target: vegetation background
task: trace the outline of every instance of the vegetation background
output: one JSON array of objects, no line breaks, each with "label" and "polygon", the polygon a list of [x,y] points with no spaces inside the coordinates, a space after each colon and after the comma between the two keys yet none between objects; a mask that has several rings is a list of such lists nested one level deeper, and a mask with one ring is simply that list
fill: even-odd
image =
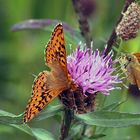
[{"label": "vegetation background", "polygon": [[[28,100],[31,94],[31,89],[34,78],[32,74],[38,75],[38,73],[46,69],[44,62],[44,48],[47,43],[51,33],[51,31],[47,30],[27,30],[15,32],[11,32],[11,27],[15,24],[22,21],[30,19],[55,19],[66,22],[70,26],[76,29],[79,27],[78,23],[78,19],[75,13],[73,8],[72,1],[60,0],[40,0],[42,1],[34,0],[0,0],[0,109],[10,112],[14,114],[18,114],[22,113],[25,109]],[[120,0],[102,0],[96,2],[94,14],[90,17],[89,21],[94,41],[94,48],[103,49],[106,41],[111,33],[112,29],[115,24],[124,3],[124,1]],[[123,92],[117,91],[111,93],[107,98],[106,104],[124,100],[128,96],[127,102],[124,103],[119,109],[120,111],[129,112],[140,113],[140,95],[136,96],[129,92],[125,89]],[[139,129],[140,131],[140,126],[132,126],[127,128],[109,128],[104,132],[107,136],[102,138],[102,140],[139,140],[140,136]],[[33,140],[33,137],[17,129],[7,125],[0,123],[0,140],[8,140],[9,138],[12,140],[29,140]],[[60,116],[55,116],[41,121],[33,122],[29,123],[30,126],[43,128],[53,133],[56,138],[60,135],[58,129],[60,126]],[[126,42],[122,42],[122,51],[129,52],[136,52],[140,51],[140,35],[137,38]],[[75,49],[77,42],[67,40],[67,48],[69,43],[72,43]],[[58,103],[57,99],[50,105]],[[69,55],[69,47],[67,51]]]}]

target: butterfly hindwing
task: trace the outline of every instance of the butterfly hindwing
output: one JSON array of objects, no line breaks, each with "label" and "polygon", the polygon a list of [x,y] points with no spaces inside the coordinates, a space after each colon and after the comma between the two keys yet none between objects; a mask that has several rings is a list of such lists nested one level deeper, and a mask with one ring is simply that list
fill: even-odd
[{"label": "butterfly hindwing", "polygon": [[62,89],[58,87],[57,84],[52,85],[52,82],[56,82],[52,80],[54,79],[53,78],[51,74],[51,73],[44,71],[45,72],[41,72],[35,80],[32,88],[32,95],[30,99],[26,108],[26,110],[24,116],[24,122],[28,122],[29,121],[35,116],[47,105],[56,97],[57,97],[59,93],[60,95],[61,90]]}]

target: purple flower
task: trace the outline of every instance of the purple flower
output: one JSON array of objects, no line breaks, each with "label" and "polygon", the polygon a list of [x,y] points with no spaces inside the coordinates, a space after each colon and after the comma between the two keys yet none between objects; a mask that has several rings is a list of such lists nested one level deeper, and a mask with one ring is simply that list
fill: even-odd
[{"label": "purple flower", "polygon": [[73,80],[83,91],[83,93],[89,93],[93,94],[99,92],[100,92],[106,95],[109,95],[110,91],[111,91],[116,88],[117,88],[116,85],[121,82],[118,77],[118,75],[113,75],[115,68],[113,68],[112,55],[112,53],[109,53],[105,58],[104,54],[105,50],[104,51],[101,55],[99,51],[100,50],[97,50],[93,52],[92,47],[90,49],[84,48],[86,49],[81,49],[79,46],[74,53],[67,57],[67,62],[68,70],[71,75]]}]

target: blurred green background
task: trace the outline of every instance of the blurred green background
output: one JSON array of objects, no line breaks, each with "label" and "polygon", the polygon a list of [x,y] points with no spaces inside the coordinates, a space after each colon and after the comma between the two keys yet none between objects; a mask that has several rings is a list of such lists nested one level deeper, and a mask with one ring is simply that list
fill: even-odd
[{"label": "blurred green background", "polygon": [[[22,113],[25,109],[26,105],[31,93],[31,89],[34,78],[32,74],[38,75],[38,73],[46,69],[44,62],[44,48],[50,36],[51,32],[43,30],[28,30],[16,32],[11,32],[11,27],[15,24],[22,21],[29,19],[57,19],[61,21],[65,21],[67,23],[72,27],[78,29],[78,19],[74,11],[71,0],[17,0],[0,0],[0,109],[10,112],[14,114],[18,114]],[[90,17],[89,21],[92,33],[94,40],[94,48],[104,48],[105,42],[109,36],[123,5],[124,1],[113,0],[103,0],[96,2],[96,9],[94,14]],[[140,132],[139,134],[140,127],[134,125],[133,127],[117,129],[107,129],[104,133],[108,135],[101,140],[140,140]],[[0,123],[0,140],[9,140],[7,139],[16,140],[33,140],[34,138],[25,133],[21,131],[6,125]],[[60,127],[60,117],[53,117],[46,120],[41,121],[32,123],[32,121],[29,125],[36,127],[44,128],[53,133],[57,139],[59,134],[58,127]],[[128,101],[120,107],[120,110],[126,112],[140,112],[140,98],[136,98],[132,96],[128,96]],[[122,44],[124,50],[128,52],[134,52],[140,51],[140,36],[137,38]],[[119,91],[112,92],[110,96],[108,96],[106,104],[110,104],[112,102],[122,100],[126,97],[127,92],[125,89],[123,93]],[[52,103],[52,104],[56,104],[57,100]],[[67,41],[67,47],[70,42]],[[77,44],[74,41],[73,44]]]}]

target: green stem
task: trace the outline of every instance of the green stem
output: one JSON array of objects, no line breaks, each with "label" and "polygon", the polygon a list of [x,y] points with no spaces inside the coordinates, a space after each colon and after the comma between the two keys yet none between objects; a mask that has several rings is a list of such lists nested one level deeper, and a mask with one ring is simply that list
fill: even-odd
[{"label": "green stem", "polygon": [[81,135],[82,136],[86,135],[85,134],[85,133],[87,126],[85,123],[82,128]]},{"label": "green stem", "polygon": [[64,108],[64,113],[62,122],[61,127],[61,132],[60,139],[58,140],[65,140],[63,139],[67,138],[71,124],[71,123],[73,119],[73,113],[70,109],[66,108]]}]

